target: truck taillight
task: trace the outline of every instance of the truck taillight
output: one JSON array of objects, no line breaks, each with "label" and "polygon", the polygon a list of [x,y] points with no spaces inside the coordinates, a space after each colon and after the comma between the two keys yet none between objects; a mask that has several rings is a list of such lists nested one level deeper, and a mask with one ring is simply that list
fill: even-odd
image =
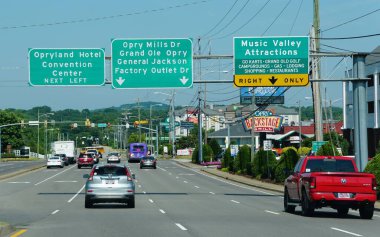
[{"label": "truck taillight", "polygon": [[377,185],[376,180],[374,177],[372,180],[372,188],[373,190],[377,190]]},{"label": "truck taillight", "polygon": [[309,184],[309,188],[312,189],[316,188],[316,178],[314,177],[310,177]]}]

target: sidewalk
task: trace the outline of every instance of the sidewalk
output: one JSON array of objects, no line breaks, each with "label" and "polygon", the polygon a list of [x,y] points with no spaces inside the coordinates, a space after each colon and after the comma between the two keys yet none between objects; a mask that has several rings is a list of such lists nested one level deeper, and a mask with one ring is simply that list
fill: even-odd
[{"label": "sidewalk", "polygon": [[[284,189],[283,185],[277,184],[268,183],[254,179],[252,178],[239,175],[236,175],[225,172],[223,172],[213,167],[206,167],[191,163],[191,161],[187,160],[180,160],[176,159],[175,161],[179,164],[188,168],[198,169],[199,170],[206,173],[222,178],[243,184],[275,192],[283,194]],[[380,201],[375,202],[375,209],[380,212]]]}]

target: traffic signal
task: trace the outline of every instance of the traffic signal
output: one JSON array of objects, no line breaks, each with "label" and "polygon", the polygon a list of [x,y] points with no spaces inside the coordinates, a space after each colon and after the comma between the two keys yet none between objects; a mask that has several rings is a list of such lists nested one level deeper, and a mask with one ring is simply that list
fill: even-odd
[{"label": "traffic signal", "polygon": [[90,119],[87,118],[85,122],[85,126],[87,127],[91,127],[91,123]]}]

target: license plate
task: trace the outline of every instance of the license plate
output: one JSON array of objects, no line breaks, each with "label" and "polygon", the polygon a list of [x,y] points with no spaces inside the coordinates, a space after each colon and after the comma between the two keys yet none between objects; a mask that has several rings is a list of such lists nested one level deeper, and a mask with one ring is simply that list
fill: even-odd
[{"label": "license plate", "polygon": [[351,194],[349,193],[338,193],[338,198],[351,198]]},{"label": "license plate", "polygon": [[115,184],[118,182],[115,180],[106,180],[106,182],[104,183],[109,184]]}]

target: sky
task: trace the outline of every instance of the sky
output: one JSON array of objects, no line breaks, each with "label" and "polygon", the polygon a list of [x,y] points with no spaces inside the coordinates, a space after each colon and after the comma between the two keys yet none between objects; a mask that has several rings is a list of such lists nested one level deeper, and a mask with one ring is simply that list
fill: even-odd
[{"label": "sky", "polygon": [[[63,1],[49,0],[15,0],[1,1],[0,16],[0,109],[10,108],[23,109],[46,105],[54,110],[67,109],[94,109],[110,107],[140,101],[152,101],[160,103],[167,103],[168,95],[153,93],[158,92],[172,94],[170,89],[142,89],[136,90],[112,89],[110,84],[94,87],[39,87],[29,86],[28,69],[28,49],[35,48],[104,48],[106,57],[111,55],[111,40],[117,38],[177,38],[200,39],[201,54],[222,55],[233,55],[233,37],[284,36],[307,36],[313,21],[313,6],[311,0],[146,0],[135,1],[115,0],[102,1],[96,0],[67,0]],[[356,20],[329,30],[330,28],[364,15],[380,8],[380,0],[320,0],[320,24],[323,38],[360,36],[380,33],[380,26],[377,22],[380,16],[380,10]],[[199,73],[202,80],[233,80],[233,68],[232,59],[226,60],[202,60],[200,73],[194,69],[194,80],[199,79]],[[361,39],[343,40],[321,40],[321,51],[340,51],[330,47],[335,47],[356,52],[370,52],[379,45],[380,37],[370,37]],[[239,90],[232,84],[202,84],[201,89],[206,92],[206,102],[213,104],[229,104],[239,102]],[[344,78],[344,69],[350,69],[352,64],[351,58],[323,58],[321,62],[322,66],[322,78]],[[290,88],[285,94],[285,105],[295,106],[299,100],[302,106],[310,106],[312,101],[304,98],[311,96],[311,86]],[[199,85],[195,83],[192,89],[176,89],[175,94],[175,105],[197,105],[195,99]],[[337,101],[334,105],[341,106],[342,90],[341,82],[322,84],[322,94],[324,99]],[[106,78],[110,81],[109,62],[106,62]],[[198,51],[198,45],[193,44],[194,51]]]}]

